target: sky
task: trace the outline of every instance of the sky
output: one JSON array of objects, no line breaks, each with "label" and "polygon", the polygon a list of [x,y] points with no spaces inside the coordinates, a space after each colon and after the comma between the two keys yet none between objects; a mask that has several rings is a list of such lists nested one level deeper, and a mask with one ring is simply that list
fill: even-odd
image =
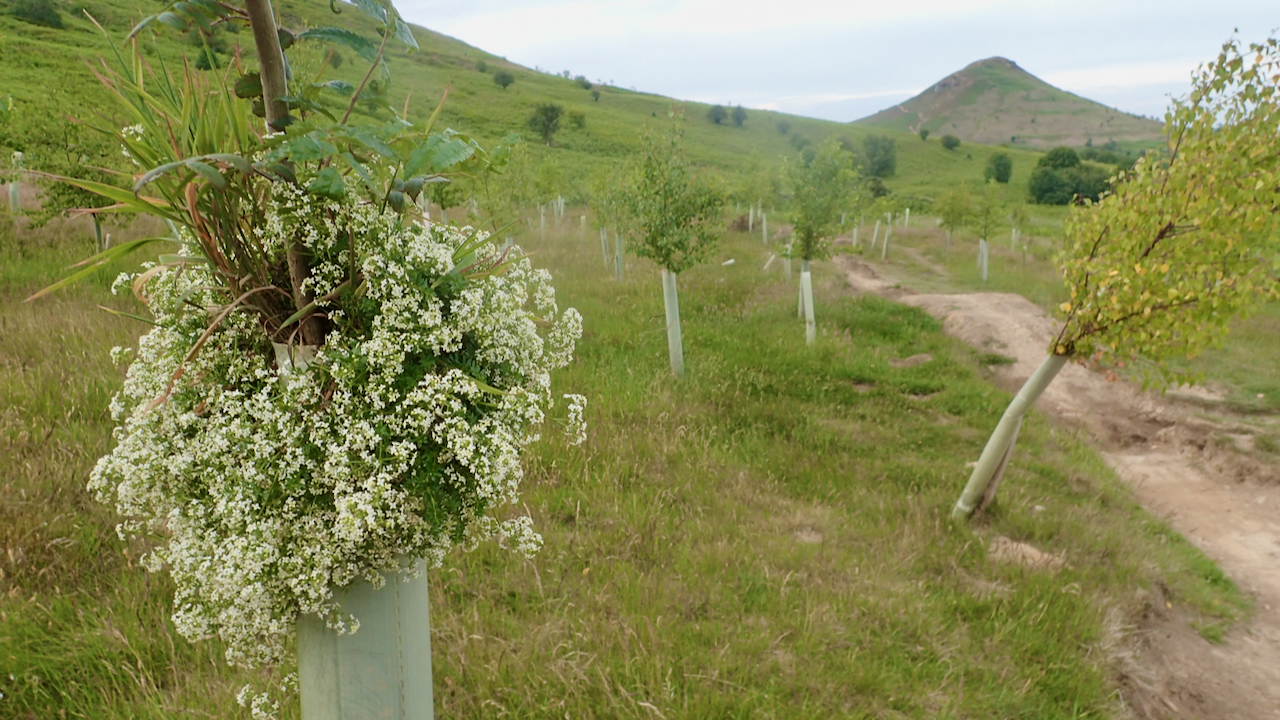
[{"label": "sky", "polygon": [[435,30],[522,65],[558,73],[564,70],[601,82],[685,100],[767,109],[837,121],[852,121],[904,101],[971,62],[994,56],[1006,57],[1050,84],[1130,113],[1161,118],[1171,95],[1185,95],[1194,68],[1213,59],[1224,42],[1235,34],[1244,42],[1260,42],[1280,29],[1280,1],[1264,0],[967,0],[737,0],[397,0],[397,7],[410,22]]}]

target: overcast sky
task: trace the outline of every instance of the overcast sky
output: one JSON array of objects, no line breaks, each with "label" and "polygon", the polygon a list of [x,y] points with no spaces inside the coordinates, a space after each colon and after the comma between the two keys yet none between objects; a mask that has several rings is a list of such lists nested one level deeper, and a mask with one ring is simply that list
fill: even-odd
[{"label": "overcast sky", "polygon": [[909,98],[970,62],[993,56],[1005,56],[1052,85],[1131,113],[1161,117],[1170,94],[1184,95],[1192,69],[1212,58],[1236,29],[1243,41],[1260,41],[1280,27],[1279,0],[896,0],[736,0],[398,0],[397,5],[407,19],[523,65],[576,75],[681,99],[762,108],[839,121],[855,120]]}]

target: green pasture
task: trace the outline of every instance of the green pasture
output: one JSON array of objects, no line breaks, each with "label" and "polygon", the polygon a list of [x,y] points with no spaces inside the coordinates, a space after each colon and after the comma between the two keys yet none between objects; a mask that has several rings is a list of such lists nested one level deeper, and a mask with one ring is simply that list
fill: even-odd
[{"label": "green pasture", "polygon": [[[599,718],[860,717],[871,718],[1120,717],[1117,688],[1125,640],[1148,607],[1168,602],[1215,637],[1249,610],[1244,595],[1190,544],[1139,507],[1081,435],[1037,415],[1027,423],[995,511],[976,527],[952,525],[947,516],[967,469],[1010,397],[989,382],[985,357],[941,334],[937,320],[883,299],[853,297],[831,264],[815,263],[818,343],[806,349],[791,284],[757,238],[730,233],[715,260],[680,277],[688,377],[679,383],[668,375],[658,270],[630,257],[623,282],[605,268],[597,234],[567,223],[552,227],[547,240],[517,238],[557,278],[558,300],[583,312],[584,332],[576,361],[555,378],[559,390],[588,396],[589,440],[569,448],[552,419],[527,457],[524,501],[546,543],[538,557],[527,561],[492,545],[453,555],[432,575],[435,687],[439,717]],[[149,576],[132,561],[145,549],[117,540],[114,513],[84,491],[88,469],[111,443],[106,405],[122,377],[106,356],[111,345],[131,343],[145,325],[94,309],[98,305],[138,313],[134,300],[110,296],[101,281],[31,304],[21,300],[92,244],[80,226],[54,226],[15,237],[2,217],[0,250],[0,684],[0,718],[107,718],[248,717],[233,698],[245,681],[270,682],[288,668],[250,674],[225,667],[217,641],[189,644],[167,622],[172,587],[164,575]],[[989,562],[984,545],[997,534],[1033,544],[1067,562],[1056,574]],[[924,353],[932,360],[904,369],[889,361]],[[281,713],[297,718],[296,698]]]}]

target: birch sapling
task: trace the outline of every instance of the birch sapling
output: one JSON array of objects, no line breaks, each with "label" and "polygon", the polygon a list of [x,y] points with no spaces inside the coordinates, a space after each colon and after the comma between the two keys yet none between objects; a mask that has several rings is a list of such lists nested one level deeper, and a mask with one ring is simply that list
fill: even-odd
[{"label": "birch sapling", "polygon": [[992,501],[1023,416],[1069,359],[1120,368],[1141,360],[1143,385],[1165,386],[1195,379],[1168,364],[1169,359],[1192,356],[1223,341],[1232,320],[1280,296],[1280,215],[1280,157],[1274,151],[1275,128],[1280,126],[1280,41],[1274,38],[1245,48],[1235,39],[1225,44],[1216,60],[1196,70],[1190,95],[1173,100],[1165,122],[1168,153],[1143,155],[1132,169],[1119,174],[1110,194],[1074,209],[1065,221],[1065,245],[1055,258],[1071,297],[1057,308],[1064,324],[1050,344],[1048,357],[1015,398],[989,440],[951,514],[960,519]]}]

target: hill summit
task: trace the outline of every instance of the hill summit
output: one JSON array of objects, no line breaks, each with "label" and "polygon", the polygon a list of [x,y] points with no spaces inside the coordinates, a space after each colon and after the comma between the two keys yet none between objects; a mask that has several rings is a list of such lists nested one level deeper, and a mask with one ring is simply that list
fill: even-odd
[{"label": "hill summit", "polygon": [[1076,146],[1114,142],[1124,145],[1151,146],[1161,142],[1162,123],[1119,111],[1059,89],[1041,80],[1005,57],[993,57],[975,62],[941,80],[915,97],[855,122],[860,124],[915,132],[924,128],[935,134],[953,134],[969,142],[1020,145],[1035,148],[1043,148],[1061,145]]}]

